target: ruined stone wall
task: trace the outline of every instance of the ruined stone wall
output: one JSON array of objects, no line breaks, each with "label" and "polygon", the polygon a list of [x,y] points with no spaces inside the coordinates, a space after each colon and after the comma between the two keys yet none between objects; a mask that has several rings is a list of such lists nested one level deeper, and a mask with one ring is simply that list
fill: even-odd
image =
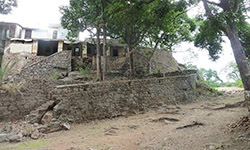
[{"label": "ruined stone wall", "polygon": [[65,75],[69,72],[71,71],[71,62],[72,52],[70,51],[61,51],[63,52],[59,52],[52,55],[44,58],[44,59],[30,65],[28,65],[22,69],[21,74],[20,76],[24,79],[47,79],[51,78],[53,73],[57,74],[59,76]]},{"label": "ruined stone wall", "polygon": [[11,70],[8,74],[9,79],[10,78],[14,78],[12,77],[18,74],[19,75],[22,69],[26,66],[30,64],[32,64],[40,61],[45,58],[42,56],[34,56],[30,54],[32,53],[23,53],[25,52],[17,53],[13,53],[12,54],[11,49],[6,49],[5,54],[3,56],[2,67],[5,67],[8,63],[12,63],[16,62],[16,64]]},{"label": "ruined stone wall", "polygon": [[52,90],[55,85],[56,84],[52,81],[38,80],[26,80],[24,81],[20,82],[18,87],[13,86],[12,88],[1,88],[0,86],[0,122],[3,120],[13,120],[22,119],[25,115],[29,114],[32,110],[40,106],[45,103],[49,100],[48,96],[50,91]]},{"label": "ruined stone wall", "polygon": [[169,104],[184,103],[188,103],[196,98],[195,92],[196,88],[196,74],[193,73],[185,75],[166,77],[155,78],[135,80],[110,82],[104,83],[86,84],[64,85],[56,87],[51,96],[60,102],[53,108],[54,114],[54,118],[63,121],[71,121],[80,122],[88,120],[107,118],[117,117],[123,115],[133,114],[137,112],[144,111],[152,107],[163,106]]}]

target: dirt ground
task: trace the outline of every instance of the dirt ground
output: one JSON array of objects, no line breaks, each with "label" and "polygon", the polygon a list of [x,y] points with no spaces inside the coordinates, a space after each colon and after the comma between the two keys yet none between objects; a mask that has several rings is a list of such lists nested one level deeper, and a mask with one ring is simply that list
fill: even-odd
[{"label": "dirt ground", "polygon": [[80,124],[72,124],[70,131],[62,131],[46,135],[44,138],[36,141],[28,141],[20,143],[0,143],[0,149],[7,150],[217,150],[250,150],[250,132],[234,130],[228,126],[244,116],[248,115],[247,109],[243,107],[233,105],[245,99],[241,96],[229,97],[202,98],[191,104],[186,105],[170,106],[167,108],[163,108],[132,116],[109,119]]}]

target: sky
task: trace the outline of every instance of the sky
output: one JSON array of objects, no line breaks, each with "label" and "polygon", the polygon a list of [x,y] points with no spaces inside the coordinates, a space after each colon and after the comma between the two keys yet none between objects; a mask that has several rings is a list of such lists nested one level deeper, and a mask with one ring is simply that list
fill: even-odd
[{"label": "sky", "polygon": [[0,15],[0,21],[13,22],[19,23],[20,24],[25,27],[43,28],[47,28],[49,24],[59,24],[61,15],[59,11],[59,6],[65,5],[69,5],[69,0],[18,0],[18,7],[13,9],[12,13],[9,15]]},{"label": "sky", "polygon": [[[59,11],[59,7],[63,5],[68,5],[70,0],[18,0],[18,7],[13,10],[11,14],[7,15],[0,15],[0,21],[11,22],[15,22],[20,24],[25,27],[28,27],[45,29],[51,24],[59,24],[60,22],[61,15]],[[230,46],[229,42],[225,37],[226,43],[223,43],[223,52],[220,59],[215,62],[211,61],[209,58],[208,52],[205,50],[201,50],[194,47],[192,43],[183,43],[175,47],[173,55],[179,63],[185,64],[187,63],[191,63],[195,65],[200,68],[212,69],[217,71],[220,77],[225,81],[227,81],[226,75],[221,71],[230,61],[234,61],[232,50]],[[198,8],[195,8],[188,12],[191,17],[197,12],[202,12],[202,9]],[[80,38],[86,37],[86,34],[80,34]]]}]

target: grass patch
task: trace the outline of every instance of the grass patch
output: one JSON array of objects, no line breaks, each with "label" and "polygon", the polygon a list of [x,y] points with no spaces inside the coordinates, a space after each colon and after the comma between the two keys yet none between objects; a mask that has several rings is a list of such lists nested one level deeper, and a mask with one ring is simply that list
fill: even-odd
[{"label": "grass patch", "polygon": [[46,146],[51,144],[53,142],[51,142],[44,140],[35,140],[31,141],[28,141],[17,145],[13,147],[1,149],[4,150],[38,150],[45,147]]}]

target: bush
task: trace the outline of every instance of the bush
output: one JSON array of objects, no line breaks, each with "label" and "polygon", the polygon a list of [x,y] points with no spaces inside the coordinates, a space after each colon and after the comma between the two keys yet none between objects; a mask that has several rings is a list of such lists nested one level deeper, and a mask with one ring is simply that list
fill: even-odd
[{"label": "bush", "polygon": [[4,79],[8,73],[12,70],[15,65],[16,65],[17,61],[16,61],[12,63],[11,62],[10,60],[2,69],[0,66],[0,85],[2,85],[4,80]]}]

